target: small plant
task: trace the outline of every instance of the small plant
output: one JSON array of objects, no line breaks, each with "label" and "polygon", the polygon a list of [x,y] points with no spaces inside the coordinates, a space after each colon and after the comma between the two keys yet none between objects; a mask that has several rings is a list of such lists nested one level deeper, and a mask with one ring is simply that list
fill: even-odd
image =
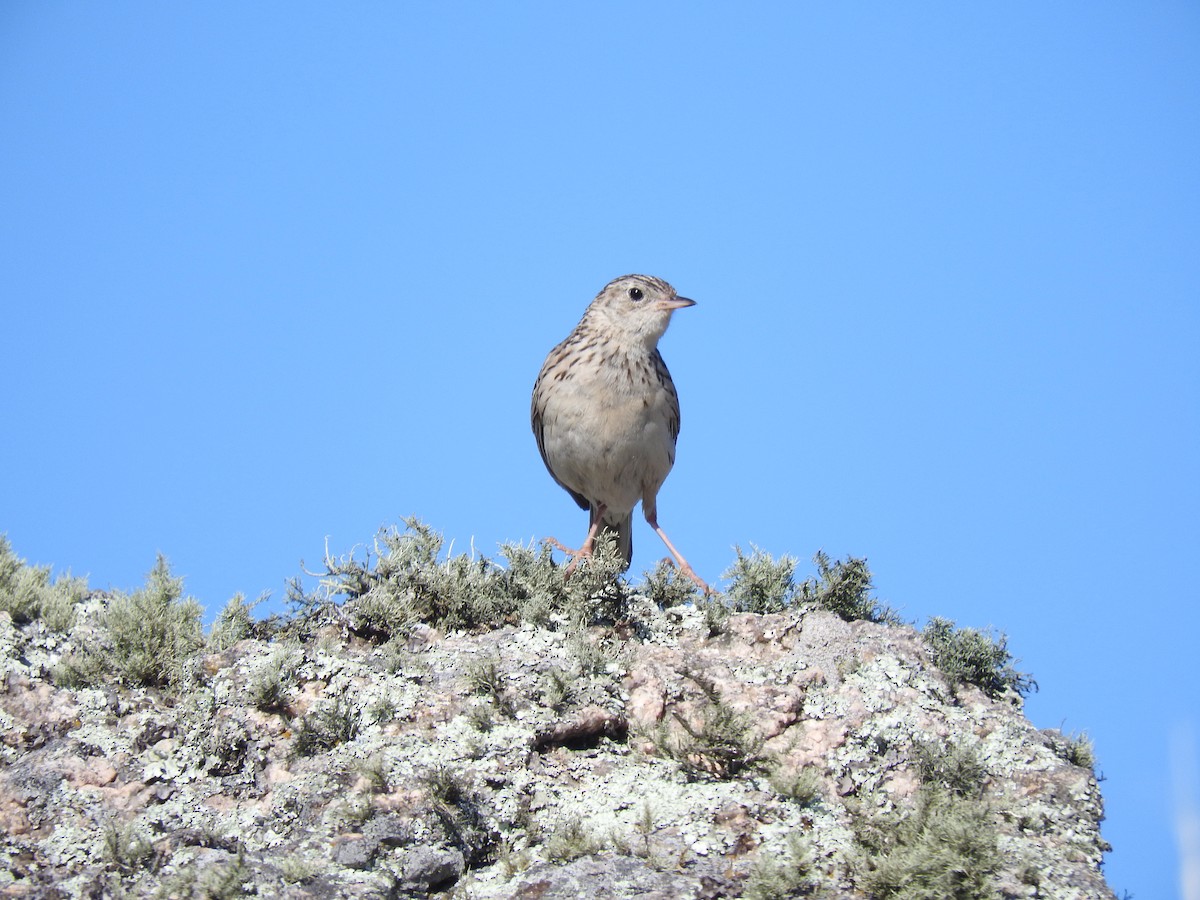
[{"label": "small plant", "polygon": [[797,562],[793,557],[785,555],[777,561],[757,547],[753,547],[751,555],[746,556],[739,546],[735,546],[736,560],[720,577],[732,580],[726,594],[730,608],[734,611],[764,614],[782,612],[793,603],[795,591],[794,575]]},{"label": "small plant", "polygon": [[726,780],[758,762],[763,740],[757,733],[749,716],[736,711],[724,703],[716,689],[708,680],[694,673],[684,673],[700,687],[705,696],[705,701],[699,715],[699,724],[694,725],[677,712],[674,717],[685,735],[664,743],[666,751],[681,764],[690,775],[708,776]]},{"label": "small plant", "polygon": [[769,777],[769,783],[774,791],[781,796],[787,797],[793,800],[802,808],[814,807],[822,799],[820,774],[812,767],[804,767],[799,770],[786,770],[777,766]]},{"label": "small plant", "polygon": [[374,701],[367,709],[367,716],[372,723],[379,724],[385,724],[393,720],[400,711],[394,700],[385,696]]},{"label": "small plant", "polygon": [[496,720],[493,715],[491,707],[486,705],[477,705],[469,708],[466,714],[469,722],[475,729],[483,733],[489,732],[496,726]]},{"label": "small plant", "polygon": [[275,647],[266,661],[262,663],[250,678],[247,684],[247,690],[251,703],[260,710],[266,712],[279,712],[286,708],[287,698],[304,657],[301,647],[294,642],[283,642]]},{"label": "small plant", "polygon": [[356,631],[384,639],[418,621],[450,628],[494,628],[513,615],[517,604],[506,588],[505,575],[486,558],[459,554],[439,560],[444,544],[442,536],[415,518],[405,518],[406,530],[384,529],[376,538],[373,550],[361,562],[353,553],[337,559],[326,553],[324,573],[318,573],[321,588],[328,597],[345,596],[351,600],[350,615]]},{"label": "small plant", "polygon": [[736,557],[734,564],[721,576],[732,580],[727,595],[731,609],[736,612],[775,613],[800,605],[828,610],[848,621],[862,619],[887,624],[897,624],[901,620],[894,612],[871,597],[872,576],[865,559],[849,557],[846,562],[832,559],[821,550],[813,557],[819,577],[808,579],[797,585],[795,581],[796,559],[786,555],[777,560],[755,547],[751,555],[746,556],[739,547],[735,547]]},{"label": "small plant", "polygon": [[428,772],[424,777],[423,781],[432,798],[441,803],[451,806],[457,806],[470,796],[469,786],[459,773],[444,765],[439,765]]},{"label": "small plant", "polygon": [[729,605],[719,597],[714,595],[699,598],[697,604],[703,615],[708,637],[712,638],[724,633],[731,613]]},{"label": "small plant", "polygon": [[316,862],[297,855],[288,855],[279,863],[280,873],[285,882],[292,884],[298,884],[308,881],[322,872],[322,866]]},{"label": "small plant", "polygon": [[295,730],[292,750],[293,756],[308,756],[352,740],[357,736],[359,728],[359,716],[348,699],[339,697],[333,704],[313,711],[303,717]]},{"label": "small plant", "polygon": [[1066,734],[1050,732],[1050,746],[1059,757],[1074,765],[1090,770],[1095,768],[1096,760],[1093,743],[1086,732],[1075,734]]},{"label": "small plant", "polygon": [[360,828],[375,815],[376,809],[374,801],[370,796],[359,793],[353,793],[336,801],[330,805],[330,816],[336,821],[352,829]]},{"label": "small plant", "polygon": [[1009,689],[1022,697],[1038,687],[1030,675],[1018,672],[1013,666],[1014,659],[1006,649],[1007,639],[1003,633],[996,639],[988,633],[969,628],[957,629],[953,621],[934,616],[929,621],[921,634],[932,655],[934,663],[952,683],[962,682],[976,685],[990,697],[997,698]]},{"label": "small plant", "polygon": [[599,624],[609,625],[626,620],[629,616],[630,591],[622,576],[626,564],[618,549],[613,535],[606,533],[597,537],[592,555],[582,560],[570,579],[566,581],[562,610],[566,616],[570,627],[577,629]]},{"label": "small plant", "polygon": [[358,762],[354,767],[355,771],[364,779],[372,792],[377,793],[385,793],[389,790],[390,784],[389,769],[386,761],[381,754],[375,754]]},{"label": "small plant", "polygon": [[425,783],[431,797],[431,807],[445,829],[451,842],[461,850],[468,865],[475,865],[492,861],[500,845],[500,834],[490,827],[480,807],[480,799],[472,790],[465,777],[445,766],[439,766],[426,774]]},{"label": "small plant", "polygon": [[864,558],[849,557],[844,563],[839,560],[831,561],[830,556],[819,550],[812,558],[818,570],[818,579],[805,579],[796,592],[798,602],[829,610],[847,621],[867,620],[884,624],[899,624],[900,620],[897,614],[889,608],[878,603],[870,594],[873,583],[873,577]]},{"label": "small plant", "polygon": [[664,560],[660,560],[654,570],[645,572],[639,592],[653,602],[662,610],[694,601],[698,593],[697,586],[689,579],[680,575],[679,569]]},{"label": "small plant", "polygon": [[567,589],[562,569],[554,564],[550,542],[544,542],[539,546],[510,543],[501,544],[500,555],[504,558],[506,565],[500,574],[506,593],[513,598],[519,616],[522,620],[534,625],[548,624],[555,609],[561,608],[565,600]]},{"label": "small plant", "polygon": [[197,884],[199,895],[207,900],[225,900],[246,895],[245,885],[253,879],[253,874],[245,862],[244,852],[239,848],[235,858],[226,864],[206,868],[199,876]]},{"label": "small plant", "polygon": [[87,594],[86,581],[74,578],[67,574],[50,583],[50,567],[33,567],[15,555],[6,536],[0,534],[0,611],[7,611],[17,625],[39,619],[52,631],[65,632],[70,630],[76,618],[76,606]]},{"label": "small plant", "polygon": [[592,638],[586,630],[578,629],[568,638],[567,649],[578,669],[579,675],[584,678],[606,674],[615,661],[611,646],[601,640]]},{"label": "small plant", "polygon": [[545,674],[542,694],[545,704],[556,711],[561,711],[572,702],[576,694],[575,677],[556,666],[549,669]]},{"label": "small plant", "polygon": [[918,792],[913,810],[899,819],[894,814],[860,832],[860,841],[866,833],[868,853],[859,859],[861,883],[869,895],[880,900],[983,900],[998,897],[992,877],[999,867],[1000,857],[996,828],[985,805],[941,790],[925,787]]},{"label": "small plant", "polygon": [[103,655],[97,652],[68,653],[52,668],[51,677],[56,685],[66,688],[79,688],[103,682],[110,674]]},{"label": "small plant", "polygon": [[129,874],[138,869],[152,866],[156,851],[150,841],[130,826],[110,825],[105,829],[103,839],[103,854],[109,865],[123,874]]},{"label": "small plant", "polygon": [[253,603],[246,603],[244,595],[238,592],[224,607],[212,627],[208,640],[209,648],[219,653],[251,635],[253,630],[252,610],[263,598]]},{"label": "small plant", "polygon": [[469,688],[473,693],[490,698],[496,709],[506,716],[512,716],[515,712],[515,706],[505,687],[506,679],[499,666],[499,660],[495,656],[479,659],[468,664],[465,677]]},{"label": "small plant", "polygon": [[166,559],[160,554],[142,589],[130,595],[115,594],[99,617],[101,641],[87,645],[74,657],[63,661],[56,673],[66,683],[95,683],[110,675],[126,683],[151,687],[177,686],[184,681],[186,665],[203,645],[199,604],[191,598],[182,599],[182,580],[171,576]]},{"label": "small plant", "polygon": [[813,868],[812,852],[801,836],[793,834],[789,836],[786,855],[780,856],[761,854],[750,874],[741,896],[747,900],[784,900],[809,894],[819,886],[820,882]]},{"label": "small plant", "polygon": [[943,789],[956,796],[970,798],[978,798],[983,794],[986,770],[974,748],[963,742],[946,743],[930,741],[921,741],[914,744],[913,755],[921,781],[926,785]]},{"label": "small plant", "polygon": [[544,851],[548,859],[555,862],[563,863],[599,852],[603,846],[585,827],[580,819],[572,817],[559,822],[546,840],[544,846]]},{"label": "small plant", "polygon": [[634,826],[637,833],[641,836],[643,844],[640,855],[651,860],[654,856],[651,845],[651,837],[656,827],[654,811],[649,801],[644,801],[639,816]]}]

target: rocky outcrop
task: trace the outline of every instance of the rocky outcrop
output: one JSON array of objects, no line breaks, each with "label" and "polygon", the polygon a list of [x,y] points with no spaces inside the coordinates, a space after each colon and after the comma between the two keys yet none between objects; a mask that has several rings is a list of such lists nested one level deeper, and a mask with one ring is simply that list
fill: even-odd
[{"label": "rocky outcrop", "polygon": [[586,626],[547,616],[490,630],[456,631],[418,623],[387,633],[362,626],[353,602],[243,639],[217,652],[202,648],[176,678],[153,687],[75,678],[64,665],[95,633],[108,598],[92,596],[68,632],[0,613],[0,893],[34,897],[461,897],[484,898],[955,897],[1112,897],[1102,875],[1101,795],[1084,746],[1070,737],[1031,726],[1013,690],[994,696],[942,674],[921,634],[908,626],[845,620],[821,608],[715,617],[693,603],[664,607],[636,595],[612,624]]}]

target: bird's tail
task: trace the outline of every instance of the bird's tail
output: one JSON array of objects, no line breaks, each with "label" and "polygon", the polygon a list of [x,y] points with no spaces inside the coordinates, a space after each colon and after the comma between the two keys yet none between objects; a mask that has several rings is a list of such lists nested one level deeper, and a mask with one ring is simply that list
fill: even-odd
[{"label": "bird's tail", "polygon": [[617,549],[624,561],[624,568],[628,569],[632,559],[632,514],[628,514],[622,519],[615,523],[605,519],[602,523],[599,535],[610,534],[614,537]]}]

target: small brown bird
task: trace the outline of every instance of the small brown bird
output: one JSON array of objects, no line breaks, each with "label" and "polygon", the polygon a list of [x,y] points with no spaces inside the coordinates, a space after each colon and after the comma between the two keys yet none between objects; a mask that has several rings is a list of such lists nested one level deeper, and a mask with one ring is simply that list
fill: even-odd
[{"label": "small brown bird", "polygon": [[549,353],[533,387],[531,423],[544,462],[552,476],[589,515],[589,529],[583,546],[572,554],[568,575],[580,559],[591,555],[598,533],[611,531],[628,568],[632,555],[632,510],[640,500],[646,520],[664,542],[682,572],[706,592],[710,590],[672,544],[657,522],[656,495],[673,465],[681,418],[677,391],[656,345],[669,324],[672,311],[694,305],[696,301],[678,296],[674,288],[663,280],[645,275],[627,275],[613,280],[597,295],[572,333]]}]

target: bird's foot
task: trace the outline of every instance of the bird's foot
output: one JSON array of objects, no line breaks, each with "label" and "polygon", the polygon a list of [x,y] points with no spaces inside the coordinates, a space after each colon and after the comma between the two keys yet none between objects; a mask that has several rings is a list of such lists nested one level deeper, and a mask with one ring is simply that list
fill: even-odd
[{"label": "bird's foot", "polygon": [[695,572],[690,565],[685,562],[681,565],[676,564],[677,571],[690,580],[704,593],[705,597],[710,597],[714,593],[711,587],[699,576]]},{"label": "bird's foot", "polygon": [[687,577],[703,591],[706,597],[710,597],[714,593],[708,584],[695,573],[691,566],[677,550],[659,525],[655,517],[652,513],[646,516],[648,522],[658,535],[670,552],[679,571]]},{"label": "bird's foot", "polygon": [[581,549],[571,549],[553,537],[547,537],[546,542],[551,546],[567,555],[570,559],[564,571],[564,577],[569,579],[576,569],[580,561],[593,555],[592,541],[588,540]]}]

